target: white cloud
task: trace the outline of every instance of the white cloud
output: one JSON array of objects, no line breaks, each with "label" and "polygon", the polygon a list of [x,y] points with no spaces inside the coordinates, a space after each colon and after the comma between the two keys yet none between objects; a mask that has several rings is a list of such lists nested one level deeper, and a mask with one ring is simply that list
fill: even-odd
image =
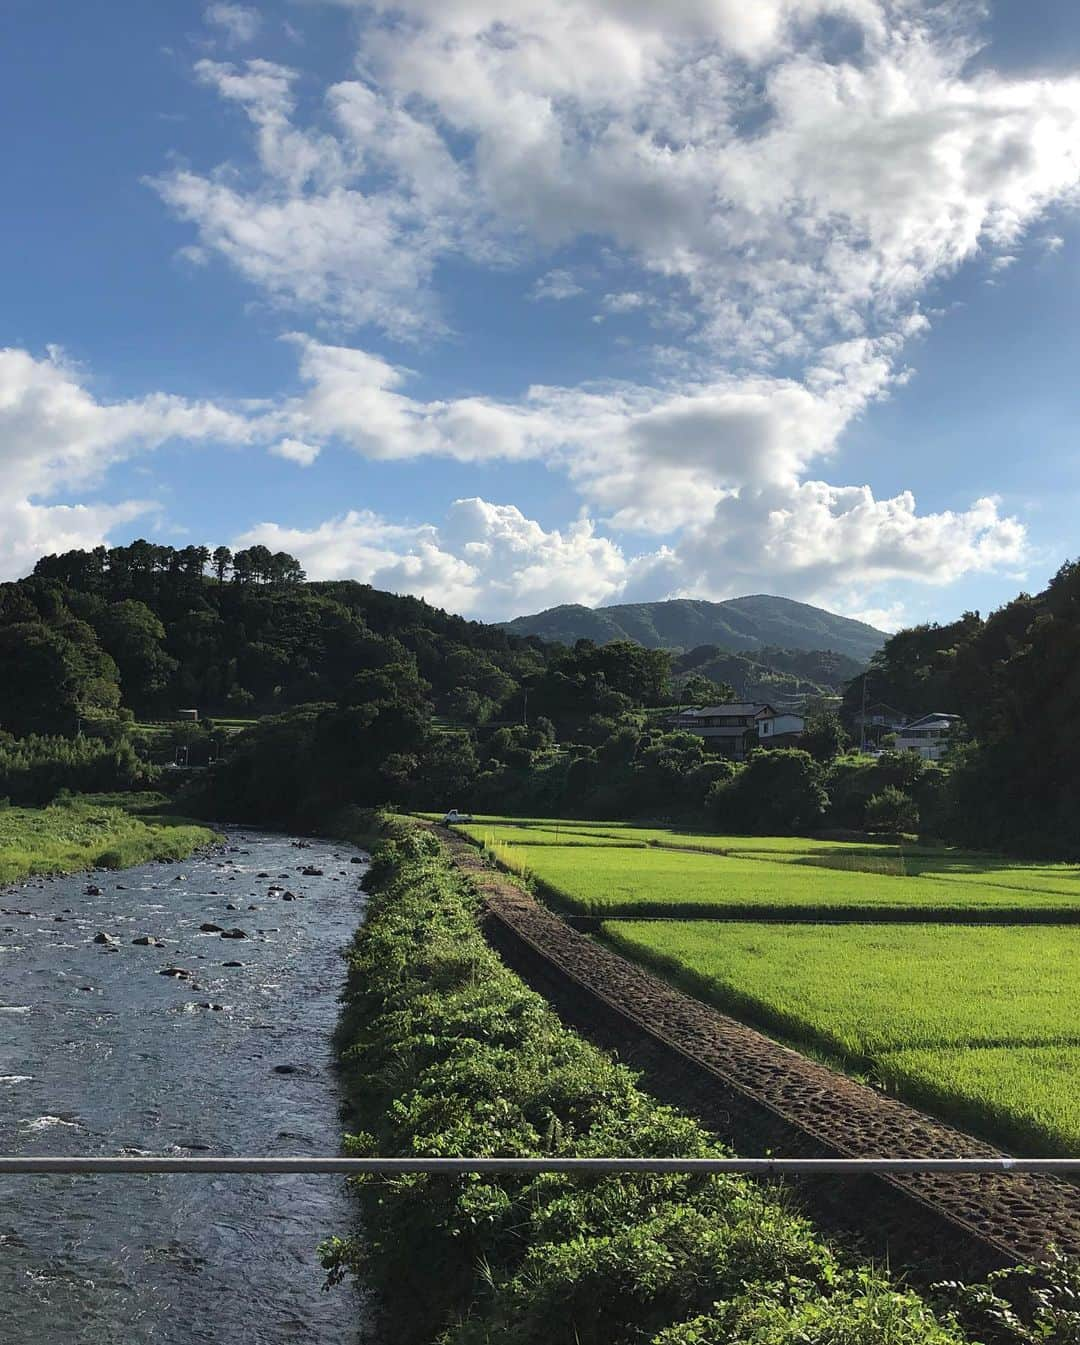
[{"label": "white cloud", "polygon": [[536,281],[528,296],[535,301],[549,299],[547,300],[562,301],[584,293],[583,287],[579,285],[570,271],[565,269],[556,269],[550,271]]},{"label": "white cloud", "polygon": [[244,103],[256,129],[255,174],[172,172],[158,184],[167,202],[196,225],[202,246],[221,255],[277,301],[302,304],[341,322],[381,324],[396,335],[439,327],[430,285],[436,262],[449,254],[500,260],[588,238],[609,243],[623,259],[681,286],[701,337],[726,356],[813,358],[816,349],[846,336],[879,332],[931,281],[987,246],[1008,248],[1050,203],[1074,196],[1080,174],[1080,80],[1071,77],[1019,79],[968,66],[974,43],[954,7],[927,7],[910,0],[690,0],[658,8],[639,0],[437,0],[357,4],[366,17],[358,65],[364,76],[327,88],[323,113],[300,126],[292,103],[273,91],[274,132],[266,135],[266,99],[237,93],[243,83],[271,78],[265,62],[239,73],[204,62],[201,75],[224,96]]},{"label": "white cloud", "polygon": [[246,44],[252,42],[259,33],[261,26],[261,18],[257,10],[249,6],[232,3],[214,3],[207,6],[204,12],[206,22],[222,29],[230,41],[236,44]]},{"label": "white cloud", "polygon": [[37,359],[22,349],[0,349],[0,464],[5,488],[0,504],[0,574],[11,578],[26,570],[43,552],[97,545],[112,528],[148,510],[148,503],[130,500],[115,504],[82,504],[40,503],[60,494],[97,485],[109,467],[137,453],[149,451],[170,440],[250,442],[256,430],[247,418],[209,403],[197,403],[160,393],[120,402],[99,402],[87,387],[85,376],[54,347],[45,358]]},{"label": "white cloud", "polygon": [[409,373],[365,352],[296,338],[307,392],[294,400],[233,410],[158,393],[124,401],[100,401],[58,350],[40,360],[17,348],[0,351],[0,460],[7,489],[0,511],[0,571],[16,575],[46,551],[96,545],[115,527],[152,507],[145,502],[67,505],[54,497],[98,484],[111,466],[172,439],[265,446],[276,455],[310,467],[325,442],[343,442],[378,460],[440,455],[468,461],[540,458],[565,471],[614,527],[651,529],[671,540],[658,548],[630,551],[586,517],[560,529],[546,529],[512,505],[458,499],[440,525],[398,523],[354,510],[307,531],[268,521],[241,537],[298,553],[314,577],[350,575],[393,590],[419,592],[449,607],[494,618],[571,600],[588,603],[679,594],[719,597],[764,588],[849,607],[882,584],[898,581],[944,584],[968,573],[1016,566],[1024,554],[1024,528],[987,498],[964,510],[919,515],[910,492],[878,501],[867,487],[839,487],[805,477],[817,460],[828,457],[842,428],[891,383],[899,338],[855,341],[825,350],[803,383],[758,375],[665,392],[625,384],[589,390],[536,387],[517,403],[475,398],[420,402],[402,390]]},{"label": "white cloud", "polygon": [[442,526],[394,524],[369,511],[351,511],[310,530],[286,528],[274,523],[261,523],[234,540],[237,547],[259,543],[298,555],[311,578],[356,578],[391,591],[418,594],[441,606],[486,619],[502,619],[520,612],[572,601],[599,603],[621,591],[631,567],[614,541],[596,536],[592,523],[578,522],[567,529],[547,531],[512,505],[497,505],[475,498],[454,501]]},{"label": "white cloud", "polygon": [[308,467],[314,464],[321,452],[320,446],[307,443],[301,440],[290,438],[286,438],[271,445],[269,449],[271,454],[296,463],[304,467]]},{"label": "white cloud", "polygon": [[818,481],[794,487],[781,486],[722,502],[711,521],[688,531],[675,546],[631,554],[585,518],[562,530],[547,530],[512,505],[497,505],[478,498],[455,500],[442,524],[401,525],[367,511],[349,511],[308,530],[263,522],[234,540],[237,547],[259,543],[297,555],[312,578],[354,578],[391,591],[419,594],[435,604],[483,619],[496,620],[572,601],[588,605],[688,596],[718,599],[767,590],[822,604],[889,628],[900,621],[903,607],[859,608],[857,596],[896,580],[944,586],[962,574],[998,568],[1021,558],[1024,542],[1022,526],[1000,515],[993,500],[979,500],[967,511],[919,515],[909,494],[878,501],[867,488],[833,488]]},{"label": "white cloud", "polygon": [[877,341],[857,340],[826,349],[803,381],[762,375],[724,376],[667,390],[624,384],[577,388],[535,386],[517,401],[478,397],[422,401],[407,394],[411,373],[370,353],[295,336],[301,355],[300,370],[308,392],[280,408],[275,423],[305,442],[343,441],[369,458],[384,460],[439,456],[467,463],[540,459],[567,472],[584,497],[619,525],[664,533],[709,516],[719,500],[744,487],[796,481],[811,463],[830,454],[842,429],[897,378],[892,363],[901,339],[899,335]]},{"label": "white cloud", "polygon": [[91,549],[106,542],[112,529],[143,515],[152,507],[148,502],[128,501],[118,505],[39,505],[23,498],[0,502],[0,578],[13,579],[27,573],[41,556],[76,549]]},{"label": "white cloud", "polygon": [[584,546],[578,592],[696,592],[715,596],[762,587],[865,606],[875,585],[948,582],[966,573],[1016,565],[1024,546],[1023,528],[993,500],[921,515],[910,492],[878,500],[868,487],[822,481],[843,430],[906,377],[901,352],[926,326],[917,302],[932,283],[983,253],[994,277],[1014,262],[1025,235],[1052,206],[1074,202],[1080,180],[1080,79],[1070,76],[1015,77],[970,62],[978,39],[965,20],[977,7],[899,0],[519,0],[355,0],[361,37],[354,77],[328,87],[314,111],[298,110],[296,71],[267,61],[199,63],[198,78],[250,122],[252,161],[170,171],[155,184],[170,208],[192,224],[201,255],[221,257],[275,304],[308,310],[341,329],[371,324],[399,338],[426,338],[451,326],[435,295],[439,263],[462,257],[479,266],[539,268],[571,255],[578,269],[548,269],[526,298],[562,301],[582,292],[578,259],[590,248],[615,266],[595,320],[638,311],[681,336],[656,353],[663,381],[527,387],[518,397],[425,395],[419,376],[373,351],[297,336],[302,392],[252,417],[250,431],[276,453],[304,463],[335,442],[382,462],[440,455],[464,463],[536,460],[567,476],[601,526],[671,538],[669,549],[627,558],[594,529],[548,533],[521,515],[476,514],[513,506],[461,506],[475,546],[492,547],[505,574],[477,562],[448,523],[391,536],[387,521],[352,512],[298,537],[313,573],[338,566],[457,597],[479,611],[527,596],[534,554],[546,556],[536,595],[560,589],[561,558]]},{"label": "white cloud", "polygon": [[632,312],[648,305],[649,297],[637,291],[625,291],[605,295],[602,301],[603,308],[609,313],[620,314]]},{"label": "white cloud", "polygon": [[910,491],[888,499],[876,499],[868,487],[835,487],[819,481],[805,481],[796,486],[786,485],[742,493],[738,499],[721,501],[710,521],[685,535],[678,548],[683,585],[702,596],[720,596],[767,587],[793,597],[833,601],[855,582],[863,595],[893,580],[944,585],[966,574],[990,571],[1017,565],[1024,557],[1025,529],[1016,519],[1001,516],[997,500],[981,499],[965,510],[920,515]]}]

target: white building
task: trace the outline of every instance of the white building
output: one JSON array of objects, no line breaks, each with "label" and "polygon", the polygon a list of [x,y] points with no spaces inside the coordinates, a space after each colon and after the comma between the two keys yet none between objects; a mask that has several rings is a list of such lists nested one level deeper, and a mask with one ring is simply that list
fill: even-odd
[{"label": "white building", "polygon": [[896,751],[916,751],[924,760],[939,761],[945,754],[952,735],[960,721],[960,716],[936,712],[914,719],[896,732]]}]

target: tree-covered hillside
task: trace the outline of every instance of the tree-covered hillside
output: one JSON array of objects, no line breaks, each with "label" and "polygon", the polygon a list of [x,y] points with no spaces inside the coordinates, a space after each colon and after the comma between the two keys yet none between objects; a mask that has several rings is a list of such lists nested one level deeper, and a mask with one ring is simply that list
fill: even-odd
[{"label": "tree-covered hillside", "polygon": [[110,719],[123,709],[141,718],[169,717],[185,706],[213,715],[268,714],[299,704],[339,700],[363,677],[397,677],[415,684],[440,713],[476,722],[514,695],[522,678],[542,672],[550,657],[541,644],[442,612],[417,599],[384,594],[358,583],[308,584],[296,559],[258,546],[232,555],[226,548],[173,548],[136,540],[130,546],[44,557],[28,579],[0,586],[0,728],[12,733],[73,733],[80,725]]},{"label": "tree-covered hillside", "polygon": [[730,652],[758,651],[767,647],[800,651],[832,651],[864,664],[881,646],[886,636],[872,626],[785,598],[761,594],[720,602],[684,599],[589,609],[579,605],[565,605],[505,623],[506,628],[517,635],[532,635],[570,645],[583,637],[600,644],[613,640],[631,640],[649,647],[685,651],[710,644]]},{"label": "tree-covered hillside", "polygon": [[[1035,853],[1076,855],[1080,848],[1080,563],[1064,565],[1045,591],[1034,596],[1023,594],[985,618],[969,612],[953,623],[925,625],[902,631],[890,638],[869,665],[865,689],[868,702],[886,702],[912,715],[941,711],[961,715],[972,744],[960,753],[953,771],[955,793],[954,830],[966,842],[995,848],[1003,844]],[[863,698],[863,676],[850,683],[845,702],[846,713],[853,717]]]}]

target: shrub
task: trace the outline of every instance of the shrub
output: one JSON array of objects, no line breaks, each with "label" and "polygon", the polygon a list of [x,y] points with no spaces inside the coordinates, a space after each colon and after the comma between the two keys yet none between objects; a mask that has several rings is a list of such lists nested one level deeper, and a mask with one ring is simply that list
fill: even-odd
[{"label": "shrub", "polygon": [[865,822],[868,830],[894,833],[903,832],[917,832],[919,827],[919,811],[914,799],[895,786],[889,785],[868,800],[865,813]]}]

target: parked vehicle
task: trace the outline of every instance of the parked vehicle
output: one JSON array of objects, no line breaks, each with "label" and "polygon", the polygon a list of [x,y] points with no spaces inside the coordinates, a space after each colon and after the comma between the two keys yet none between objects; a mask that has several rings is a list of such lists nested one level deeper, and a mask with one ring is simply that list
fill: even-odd
[{"label": "parked vehicle", "polygon": [[474,820],[470,814],[460,812],[456,809],[451,809],[443,818],[443,825],[450,825],[460,823],[470,823]]}]

